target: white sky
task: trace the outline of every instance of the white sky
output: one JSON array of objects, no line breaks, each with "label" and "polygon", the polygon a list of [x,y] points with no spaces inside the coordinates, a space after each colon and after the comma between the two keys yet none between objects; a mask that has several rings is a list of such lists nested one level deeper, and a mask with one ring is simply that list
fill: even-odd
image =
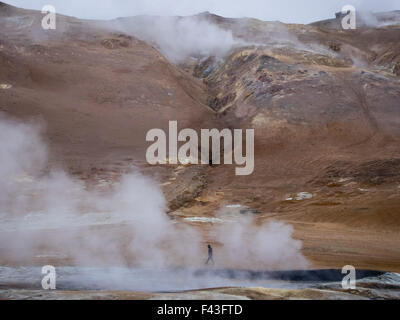
[{"label": "white sky", "polygon": [[400,10],[400,0],[0,0],[18,7],[40,10],[45,4],[53,5],[59,13],[80,18],[99,19],[112,19],[117,17],[147,14],[152,15],[188,15],[208,11],[227,17],[252,17],[271,21],[278,20],[283,22],[302,23],[309,23],[334,17],[334,13],[340,11],[343,5],[351,4],[360,10],[380,11]]}]

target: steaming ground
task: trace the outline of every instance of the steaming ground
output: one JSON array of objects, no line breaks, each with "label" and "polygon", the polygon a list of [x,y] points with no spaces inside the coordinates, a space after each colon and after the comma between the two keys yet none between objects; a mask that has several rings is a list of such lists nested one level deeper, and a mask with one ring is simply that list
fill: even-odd
[{"label": "steaming ground", "polygon": [[[285,287],[285,282],[270,280],[238,280],[210,275],[196,276],[196,269],[203,266],[206,257],[201,247],[204,242],[199,232],[181,223],[170,220],[166,214],[164,198],[161,191],[153,181],[135,173],[122,177],[112,192],[97,189],[89,190],[81,181],[74,179],[61,170],[46,169],[46,148],[40,136],[40,127],[0,118],[0,129],[5,139],[0,148],[0,155],[2,162],[1,180],[5,183],[1,185],[0,243],[1,263],[20,267],[0,267],[0,285],[4,288],[15,286],[22,288],[36,288],[41,267],[28,267],[49,260],[57,266],[58,290],[117,290],[158,292],[177,291],[228,286],[249,286],[262,285],[272,287]],[[231,221],[215,228],[213,232],[223,246],[216,250],[217,267],[232,266],[264,269],[281,268],[306,268],[308,263],[301,253],[301,242],[292,238],[293,228],[277,221],[256,227],[251,218],[242,217],[237,221]],[[63,263],[82,267],[66,267]],[[109,266],[106,269],[92,266]]]},{"label": "steaming ground", "polygon": [[223,29],[199,15],[191,17],[159,17],[145,16],[130,18],[120,18],[110,24],[112,28],[134,36],[155,46],[173,63],[183,63],[190,57],[196,57],[198,58],[214,56],[221,60],[233,47],[243,45],[245,42],[235,38],[230,30]]},{"label": "steaming ground", "polygon": [[[117,19],[106,23],[102,22],[98,25],[112,31],[131,35],[154,46],[174,64],[183,65],[192,60],[198,60],[203,61],[211,57],[218,63],[222,63],[224,59],[235,49],[248,46],[264,46],[283,47],[287,46],[318,51],[329,52],[322,47],[315,44],[312,48],[300,42],[296,36],[290,32],[285,24],[278,22],[262,22],[258,20],[248,18],[236,19],[225,19],[206,12],[197,15],[185,17],[141,16]],[[254,33],[254,27],[258,29]]]},{"label": "steaming ground", "polygon": [[[252,279],[244,277],[237,279],[230,277],[228,271],[224,276],[223,271],[219,274],[201,274],[197,269],[133,269],[117,267],[112,268],[90,268],[68,267],[57,267],[57,288],[64,291],[71,290],[83,291],[92,290],[124,291],[141,292],[174,292],[222,287],[251,287],[286,288],[299,289],[311,286],[311,283],[291,283],[282,280],[266,279]],[[37,267],[26,267],[14,268],[0,267],[0,287],[6,288],[11,288],[16,285],[21,288],[30,289],[41,289],[41,268]]]},{"label": "steaming ground", "polygon": [[[6,262],[8,257],[29,264],[46,257],[62,257],[75,265],[92,265],[130,266],[152,268],[202,266],[206,257],[202,251],[203,241],[199,232],[183,223],[176,223],[167,216],[165,202],[162,192],[154,182],[136,173],[127,174],[121,178],[111,191],[100,190],[96,187],[90,190],[80,181],[71,177],[61,170],[45,169],[47,163],[46,148],[41,140],[38,128],[1,118],[0,129],[5,140],[0,149],[2,164],[1,217],[1,259]],[[216,252],[218,265],[223,267],[235,265],[250,268],[266,269],[271,268],[307,268],[307,262],[301,253],[301,242],[292,238],[293,228],[282,223],[272,222],[256,226],[250,217],[241,217],[239,221],[217,227],[212,231],[222,245]],[[13,241],[4,241],[11,237]]]},{"label": "steaming ground", "polygon": [[273,272],[258,272],[243,270],[216,270],[166,269],[160,270],[116,268],[57,267],[57,291],[40,291],[41,267],[22,267],[16,268],[0,267],[0,298],[5,299],[149,299],[227,299],[231,300],[242,299],[287,299],[288,297],[298,299],[332,299],[339,300],[382,299],[400,299],[400,274],[366,271],[357,271],[357,288],[348,293],[341,289],[341,270],[328,270]]}]

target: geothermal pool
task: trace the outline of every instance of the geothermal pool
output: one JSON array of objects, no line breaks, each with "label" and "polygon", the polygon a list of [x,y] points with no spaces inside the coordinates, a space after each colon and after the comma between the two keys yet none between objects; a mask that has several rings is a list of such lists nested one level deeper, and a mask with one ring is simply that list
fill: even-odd
[{"label": "geothermal pool", "polygon": [[[254,271],[219,269],[174,269],[152,270],[148,269],[110,268],[56,267],[56,289],[61,290],[82,291],[93,290],[152,292],[176,292],[190,290],[225,287],[257,287],[289,289],[304,289],[326,284],[339,285],[343,276],[340,270],[281,271]],[[41,282],[44,276],[40,267],[0,267],[0,288],[35,289],[42,289]],[[389,279],[394,284],[400,285],[400,275],[373,271],[357,271],[357,279],[364,281],[379,281],[383,282]]]}]

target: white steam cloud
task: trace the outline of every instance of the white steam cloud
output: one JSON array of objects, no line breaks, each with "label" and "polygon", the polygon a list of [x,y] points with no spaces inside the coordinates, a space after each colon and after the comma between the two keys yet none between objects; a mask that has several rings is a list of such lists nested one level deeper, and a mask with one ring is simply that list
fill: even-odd
[{"label": "white steam cloud", "polygon": [[[165,213],[165,202],[163,194],[153,181],[136,173],[126,175],[112,189],[90,188],[81,181],[70,176],[63,171],[45,169],[48,164],[46,148],[41,138],[39,126],[23,124],[0,117],[0,131],[2,138],[0,145],[0,265],[28,266],[45,261],[62,265],[95,267],[102,266],[161,269],[177,267],[203,268],[208,254],[200,232],[186,224],[173,221]],[[259,226],[250,218],[240,217],[237,222],[213,226],[211,232],[220,245],[215,251],[216,266],[225,268],[280,269],[304,268],[308,265],[301,253],[301,242],[292,238],[292,227],[279,222],[271,222]]]},{"label": "white steam cloud", "polygon": [[243,43],[234,38],[231,31],[222,29],[219,26],[204,19],[200,16],[184,17],[159,17],[141,16],[124,19],[120,19],[114,22],[115,27],[121,31],[132,35],[158,48],[171,62],[176,63],[184,62],[187,58],[192,57],[199,58],[204,57],[215,56],[222,59],[234,46]]},{"label": "white steam cloud", "polygon": [[256,266],[263,266],[268,269],[279,270],[279,269],[288,270],[294,268],[302,269],[308,267],[308,262],[301,253],[302,242],[292,239],[293,227],[278,221],[273,221],[260,225],[256,225],[254,220],[248,217],[244,217],[232,225],[223,224],[215,230],[218,241],[224,244],[224,250],[222,250],[220,258],[229,265],[235,265],[240,264],[241,268],[252,269]]},{"label": "white steam cloud", "polygon": [[[87,265],[133,265],[143,267],[163,267],[176,261],[184,265],[199,256],[200,240],[197,234],[188,228],[174,225],[165,213],[165,202],[162,192],[151,180],[134,173],[124,176],[112,192],[100,189],[88,190],[83,182],[73,178],[60,169],[44,173],[47,162],[46,148],[40,138],[38,127],[25,125],[12,121],[0,119],[0,130],[2,138],[0,145],[0,180],[0,230],[0,261],[6,264],[8,259],[32,262],[32,255],[55,255],[55,257],[68,257],[68,263]],[[112,226],[118,224],[123,224],[121,230]],[[172,254],[173,262],[167,254]]]}]

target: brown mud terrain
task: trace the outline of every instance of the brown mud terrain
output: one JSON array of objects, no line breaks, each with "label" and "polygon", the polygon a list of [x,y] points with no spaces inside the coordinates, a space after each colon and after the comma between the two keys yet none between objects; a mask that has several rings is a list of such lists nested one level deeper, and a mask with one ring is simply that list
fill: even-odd
[{"label": "brown mud terrain", "polygon": [[[155,180],[162,188],[168,206],[167,215],[174,221],[201,231],[203,244],[212,243],[216,256],[223,245],[212,231],[223,208],[239,204],[238,216],[251,215],[257,224],[277,219],[294,227],[293,239],[302,241],[301,252],[309,263],[308,269],[340,269],[347,264],[360,269],[400,273],[400,79],[397,68],[400,64],[400,18],[398,12],[392,12],[394,23],[377,27],[364,27],[348,31],[339,29],[334,19],[307,25],[286,24],[248,19],[228,19],[207,13],[181,19],[199,19],[231,33],[237,42],[222,59],[214,56],[190,57],[178,63],[171,62],[156,44],[139,39],[129,28],[138,18],[126,18],[115,21],[90,21],[57,15],[57,30],[45,31],[40,26],[43,15],[39,12],[16,8],[0,2],[0,111],[2,116],[27,122],[40,122],[44,128],[42,134],[48,146],[50,158],[46,168],[62,168],[72,176],[84,181],[88,188],[103,183],[116,184],[122,175],[134,168]],[[255,129],[255,170],[250,176],[235,176],[235,165],[149,165],[146,161],[146,133],[153,128],[168,130],[168,121],[178,121],[179,128]],[[51,298],[136,299],[165,298],[218,298],[283,299],[287,298],[330,299],[338,298],[336,291],[311,288],[298,291],[256,288],[224,288],[211,291],[192,291],[179,294],[65,292],[52,294]],[[38,265],[49,264],[48,260],[26,256],[22,258],[0,252],[0,266]],[[39,293],[9,289],[0,293],[0,299],[31,297],[40,299]],[[346,293],[340,292],[340,298],[370,298],[367,293]],[[73,261],[66,257],[51,263],[64,265]],[[99,235],[118,225],[98,227]],[[4,244],[10,232],[1,232],[0,243]],[[221,267],[248,268],[246,265],[228,266],[222,262]]]}]

